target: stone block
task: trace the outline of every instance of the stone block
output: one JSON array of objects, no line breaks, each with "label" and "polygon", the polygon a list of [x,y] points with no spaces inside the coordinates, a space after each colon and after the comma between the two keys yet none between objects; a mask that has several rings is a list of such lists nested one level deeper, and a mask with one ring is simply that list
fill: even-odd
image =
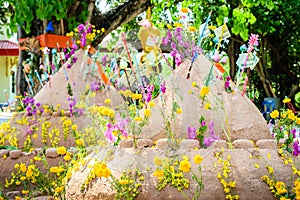
[{"label": "stone block", "polygon": [[4,155],[8,156],[10,151],[6,149],[1,149],[0,152],[0,158],[3,158]]},{"label": "stone block", "polygon": [[156,144],[156,148],[159,149],[163,149],[167,147],[168,145],[168,139],[167,138],[164,138],[157,140]]},{"label": "stone block", "polygon": [[182,139],[180,142],[180,149],[195,149],[200,147],[199,142],[198,140],[192,139]]},{"label": "stone block", "polygon": [[232,144],[235,149],[241,149],[254,148],[254,142],[250,140],[244,139],[236,139],[238,140],[234,140]]},{"label": "stone block", "polygon": [[55,158],[59,156],[58,152],[57,154],[57,149],[55,148],[48,148],[46,151],[46,157],[53,158]]},{"label": "stone block", "polygon": [[208,147],[208,149],[223,149],[221,148],[227,149],[228,147],[227,142],[224,140],[217,140],[213,142],[211,146]]},{"label": "stone block", "polygon": [[137,147],[140,148],[151,148],[153,145],[154,144],[152,139],[138,139],[137,143]]},{"label": "stone block", "polygon": [[260,139],[262,140],[258,140],[256,143],[256,146],[261,149],[275,149],[279,148],[277,146],[277,141],[274,139]]},{"label": "stone block", "polygon": [[16,159],[22,156],[22,151],[20,150],[11,150],[9,153],[9,157],[12,159]]},{"label": "stone block", "polygon": [[122,148],[133,148],[133,143],[134,145],[133,140],[125,139],[126,140],[121,140],[119,144],[119,147]]}]

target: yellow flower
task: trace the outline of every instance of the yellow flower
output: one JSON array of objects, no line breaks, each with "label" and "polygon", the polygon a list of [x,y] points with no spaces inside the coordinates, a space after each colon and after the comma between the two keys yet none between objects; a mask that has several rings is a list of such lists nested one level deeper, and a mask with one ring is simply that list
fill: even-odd
[{"label": "yellow flower", "polygon": [[275,110],[270,113],[271,118],[275,119],[276,118],[279,116],[279,111],[277,110]]},{"label": "yellow flower", "polygon": [[64,169],[60,167],[54,166],[55,167],[51,167],[50,170],[51,173],[60,173],[64,171]]},{"label": "yellow flower", "polygon": [[21,163],[20,166],[20,170],[25,173],[27,170],[26,164],[25,163]]},{"label": "yellow flower", "polygon": [[180,23],[174,23],[174,26],[177,28],[184,26]]},{"label": "yellow flower", "polygon": [[36,161],[40,161],[41,159],[41,157],[35,156],[33,159]]},{"label": "yellow flower", "polygon": [[155,103],[152,101],[150,101],[148,105],[149,105],[150,109],[151,108],[155,106]]},{"label": "yellow flower", "polygon": [[142,120],[142,118],[140,117],[136,117],[135,116],[134,121],[139,122],[143,121]]},{"label": "yellow flower", "polygon": [[181,114],[182,113],[182,109],[181,108],[177,108],[176,112],[177,114]]},{"label": "yellow flower", "polygon": [[292,120],[292,121],[296,120],[296,117],[293,112],[289,114],[288,115],[288,119]]},{"label": "yellow flower", "polygon": [[300,125],[300,118],[296,117],[296,119],[295,120],[298,125]]},{"label": "yellow flower", "polygon": [[76,142],[77,145],[80,146],[84,146],[84,141],[81,139],[77,139]]},{"label": "yellow flower", "polygon": [[60,155],[62,155],[66,154],[66,148],[63,146],[62,146],[57,149],[57,153]]},{"label": "yellow flower", "polygon": [[36,139],[38,138],[38,134],[33,134],[33,138]]},{"label": "yellow flower", "polygon": [[210,109],[210,103],[206,103],[204,107],[205,111],[206,110]]},{"label": "yellow flower", "polygon": [[26,180],[26,177],[25,176],[21,176],[20,179],[22,181]]},{"label": "yellow flower", "polygon": [[181,161],[180,164],[179,170],[180,170],[187,173],[190,171],[191,164],[190,163],[188,160],[185,159]]},{"label": "yellow flower", "polygon": [[[19,196],[15,196],[15,200],[21,200],[21,197]],[[1,200],[1,196],[0,199]]]},{"label": "yellow flower", "polygon": [[224,191],[226,194],[231,192],[230,191],[230,190],[227,186],[226,188],[225,186]]},{"label": "yellow flower", "polygon": [[192,87],[196,87],[197,86],[196,82],[192,82]]},{"label": "yellow flower", "polygon": [[172,28],[173,27],[169,24],[167,24],[167,27],[170,31]]},{"label": "yellow flower", "polygon": [[164,163],[163,162],[162,158],[161,158],[157,156],[155,156],[154,159],[154,163],[156,166],[160,166]]},{"label": "yellow flower", "polygon": [[158,169],[153,172],[153,176],[157,177],[160,178],[158,177],[163,177],[164,173],[162,170]]},{"label": "yellow flower", "polygon": [[216,28],[215,26],[208,26],[208,28],[214,31]]},{"label": "yellow flower", "polygon": [[142,98],[142,94],[136,93],[132,93],[131,97],[133,100],[137,100]]},{"label": "yellow flower", "polygon": [[227,158],[228,162],[231,158],[230,154],[228,154]]},{"label": "yellow flower", "polygon": [[273,167],[269,166],[266,166],[267,170],[268,170],[269,174],[273,174],[274,172],[274,171]]},{"label": "yellow flower", "polygon": [[111,102],[111,100],[109,99],[105,99],[104,102],[106,104],[110,104]]},{"label": "yellow flower", "polygon": [[256,162],[254,166],[256,167],[254,168],[259,168],[260,167]]},{"label": "yellow flower", "polygon": [[64,190],[64,186],[60,186],[60,187],[55,188],[55,192],[58,193],[62,192]]},{"label": "yellow flower", "polygon": [[194,158],[195,159],[193,159],[196,164],[200,164],[203,160],[203,157],[201,155],[197,154],[196,154]]},{"label": "yellow flower", "polygon": [[197,30],[194,26],[190,26],[188,29],[190,30],[188,31],[195,32]]},{"label": "yellow flower", "polygon": [[73,131],[76,131],[78,128],[79,127],[75,124],[73,124],[71,128]]},{"label": "yellow flower", "polygon": [[144,110],[144,114],[146,117],[150,117],[151,115],[151,110],[150,109],[146,109]]},{"label": "yellow flower", "polygon": [[203,86],[200,92],[200,96],[203,97],[209,93],[209,87],[205,86]]},{"label": "yellow flower", "polygon": [[71,160],[71,156],[70,155],[66,155],[65,157],[64,155],[64,160],[67,161]]},{"label": "yellow flower", "polygon": [[101,28],[101,32],[105,32],[105,28]]},{"label": "yellow flower", "polygon": [[119,182],[119,184],[124,185],[128,184],[129,182],[127,179],[123,180],[125,179],[121,179],[117,182]]},{"label": "yellow flower", "polygon": [[124,90],[126,91],[121,90],[120,89],[119,94],[125,96],[126,97],[130,97],[131,95],[131,91],[129,90]]},{"label": "yellow flower", "polygon": [[188,8],[182,7],[180,11],[183,13],[188,13]]},{"label": "yellow flower", "polygon": [[29,190],[22,190],[22,194],[26,195],[27,194],[29,193]]},{"label": "yellow flower", "polygon": [[288,103],[292,100],[286,97],[283,101],[283,103]]},{"label": "yellow flower", "polygon": [[103,171],[103,172],[102,176],[106,178],[108,178],[109,175],[110,177],[111,172],[109,168],[105,168]]}]

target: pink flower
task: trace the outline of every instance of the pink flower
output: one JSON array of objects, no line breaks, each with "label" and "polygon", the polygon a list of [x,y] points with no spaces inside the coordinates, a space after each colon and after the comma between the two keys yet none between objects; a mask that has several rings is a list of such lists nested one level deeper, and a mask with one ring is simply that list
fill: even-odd
[{"label": "pink flower", "polygon": [[251,34],[250,38],[249,39],[249,45],[252,46],[258,46],[259,45],[258,40],[258,38],[259,36],[255,34]]},{"label": "pink flower", "polygon": [[142,21],[138,23],[140,26],[147,27],[151,27],[151,22],[147,19],[143,19]]},{"label": "pink flower", "polygon": [[116,140],[115,136],[112,134],[113,128],[112,130],[112,126],[109,122],[107,125],[107,129],[104,134],[108,141],[113,142],[117,141]]},{"label": "pink flower", "polygon": [[214,62],[218,62],[220,60],[220,56],[217,50],[212,57],[212,60],[213,58]]},{"label": "pink flower", "polygon": [[227,62],[227,61],[226,57],[223,57],[220,61],[221,63],[226,64]]}]

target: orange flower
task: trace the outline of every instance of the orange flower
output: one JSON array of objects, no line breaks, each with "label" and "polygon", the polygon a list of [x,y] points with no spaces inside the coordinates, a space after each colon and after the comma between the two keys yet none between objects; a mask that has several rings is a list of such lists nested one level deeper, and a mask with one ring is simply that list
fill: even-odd
[{"label": "orange flower", "polygon": [[190,26],[188,29],[190,30],[188,31],[195,32],[197,30],[194,26]]},{"label": "orange flower", "polygon": [[181,12],[184,13],[188,13],[188,8],[183,7],[182,9],[181,7]]}]

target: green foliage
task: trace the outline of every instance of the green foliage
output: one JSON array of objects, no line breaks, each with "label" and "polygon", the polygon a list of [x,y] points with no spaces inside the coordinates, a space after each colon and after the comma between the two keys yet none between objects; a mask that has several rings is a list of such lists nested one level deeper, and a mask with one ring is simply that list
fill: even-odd
[{"label": "green foliage", "polygon": [[[25,31],[28,35],[30,33],[33,20],[50,20],[54,18],[55,20],[67,19],[68,27],[71,31],[79,23],[85,21],[88,15],[87,7],[87,3],[81,1],[82,12],[76,14],[76,16],[67,16],[69,10],[73,4],[74,0],[58,0],[60,1],[52,0],[21,0],[23,1],[8,0],[7,3],[12,9],[5,11],[9,13],[5,13],[0,10],[1,15],[0,16],[5,14],[9,19],[9,23],[6,23],[9,27],[7,31],[8,35],[12,35],[12,34],[17,32],[18,25],[20,25]],[[0,21],[5,24],[3,20]]]}]

